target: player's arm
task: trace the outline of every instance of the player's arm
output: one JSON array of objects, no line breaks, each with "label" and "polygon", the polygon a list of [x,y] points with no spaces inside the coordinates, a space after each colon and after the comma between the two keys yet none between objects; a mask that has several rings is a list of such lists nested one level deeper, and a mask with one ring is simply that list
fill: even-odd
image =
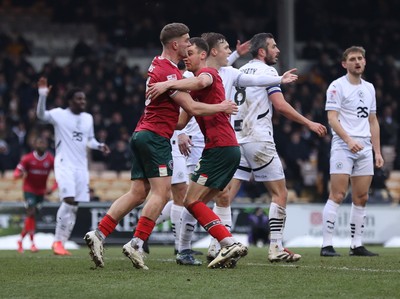
[{"label": "player's arm", "polygon": [[247,54],[249,52],[250,46],[250,40],[247,41],[243,43],[240,42],[240,40],[237,40],[236,49],[234,52],[232,52],[228,58],[228,66],[234,65],[233,64],[234,62],[242,56]]},{"label": "player's arm", "polygon": [[26,156],[23,156],[18,164],[14,170],[13,174],[13,178],[15,179],[19,179],[23,177],[26,173],[26,169],[28,166],[27,160]]},{"label": "player's arm", "polygon": [[339,112],[335,110],[328,110],[327,119],[328,117],[328,122],[332,129],[348,146],[348,147],[351,151],[351,152],[355,153],[363,149],[363,146],[358,142],[349,136],[340,123],[339,118],[338,120]]},{"label": "player's arm", "polygon": [[[237,105],[232,101],[226,100],[218,104],[207,104],[195,101],[192,98],[187,92],[176,92],[171,98],[180,105],[189,115],[196,116],[203,116],[212,115],[221,112],[229,114],[236,114],[238,110]],[[180,127],[176,129],[181,129]]]},{"label": "player's arm", "polygon": [[14,169],[13,176],[14,179],[18,179],[23,177],[25,172],[21,165],[22,164],[18,164],[16,168]]},{"label": "player's arm", "polygon": [[148,84],[148,88],[146,92],[146,98],[155,98],[164,93],[168,90],[172,89],[184,91],[191,90],[200,90],[210,86],[213,82],[212,76],[206,73],[203,73],[198,76],[183,79],[179,80],[170,80],[161,82],[153,83]]},{"label": "player's arm", "polygon": [[285,72],[282,76],[264,75],[257,75],[247,74],[241,73],[235,83],[235,86],[242,87],[258,86],[262,87],[275,86],[273,85],[292,83],[298,79],[298,75],[294,73],[298,70],[295,68]]},{"label": "player's arm", "polygon": [[371,138],[371,140],[373,148],[375,155],[375,163],[376,167],[380,168],[383,166],[384,162],[381,152],[380,143],[380,129],[379,122],[377,118],[376,113],[370,113],[369,117],[368,118],[370,126]]},{"label": "player's arm", "polygon": [[270,99],[273,105],[275,110],[287,118],[302,125],[304,125],[310,130],[314,132],[321,137],[326,135],[327,131],[326,127],[319,123],[314,122],[308,119],[296,111],[284,98],[282,92],[276,92],[269,95],[269,99]]},{"label": "player's arm", "polygon": [[109,148],[105,143],[101,143],[98,141],[97,140],[94,135],[94,129],[92,124],[89,134],[87,146],[92,149],[101,151],[106,155],[110,153],[110,149]]},{"label": "player's arm", "polygon": [[58,184],[56,180],[54,179],[52,186],[46,190],[46,194],[49,195],[55,191],[58,187]]},{"label": "player's arm", "polygon": [[46,121],[50,121],[51,117],[49,111],[46,111],[46,102],[47,96],[51,89],[51,86],[48,86],[47,82],[47,78],[41,77],[38,82],[38,91],[39,97],[36,112],[37,117],[42,120]]},{"label": "player's arm", "polygon": [[192,117],[192,115],[189,115],[186,111],[182,110],[181,111],[179,117],[178,123],[177,124],[175,130],[182,130],[188,123]]}]

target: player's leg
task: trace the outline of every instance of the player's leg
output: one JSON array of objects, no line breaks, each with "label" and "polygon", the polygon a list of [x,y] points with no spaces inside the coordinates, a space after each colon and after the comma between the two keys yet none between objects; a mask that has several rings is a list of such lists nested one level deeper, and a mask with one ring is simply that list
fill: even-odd
[{"label": "player's leg", "polygon": [[240,151],[238,147],[224,147],[222,148],[216,148],[205,150],[193,175],[184,202],[185,206],[198,221],[208,233],[218,240],[222,248],[218,256],[207,266],[211,268],[218,267],[231,267],[233,262],[236,264],[237,259],[247,254],[247,247],[237,242],[223,224],[219,218],[211,209],[207,207],[206,203],[213,198],[222,190],[227,186],[237,168],[240,158]]},{"label": "player's leg", "polygon": [[366,213],[366,206],[368,199],[368,195],[373,175],[373,167],[372,150],[365,149],[366,153],[362,153],[355,164],[350,180],[352,188],[352,205],[350,215],[351,241],[350,252],[350,256],[377,256],[378,254],[370,252],[363,246],[362,237],[365,223]]},{"label": "player's leg", "polygon": [[329,257],[338,256],[340,255],[334,249],[332,240],[334,232],[338,209],[345,197],[349,186],[349,178],[354,165],[353,155],[348,149],[339,149],[331,151],[330,164],[330,189],[329,198],[326,203],[323,210],[323,225],[322,229],[323,237],[323,241],[320,255]]},{"label": "player's leg", "polygon": [[36,201],[34,193],[24,192],[24,196],[26,209],[26,214],[25,216],[23,229],[21,231],[19,240],[17,242],[17,246],[18,246],[17,250],[20,254],[24,252],[23,245],[23,240],[25,236],[34,230],[35,225],[34,223],[35,219],[34,217],[35,205]]},{"label": "player's leg", "polygon": [[171,194],[171,181],[173,162],[172,157],[170,140],[149,131],[141,131],[136,133],[132,136],[131,143],[135,153],[140,166],[131,166],[136,168],[141,171],[137,173],[136,177],[143,177],[147,178],[150,185],[150,191],[145,205],[141,212],[132,240],[123,246],[123,252],[131,261],[135,268],[148,269],[143,262],[143,243],[147,241],[155,225],[156,220],[169,199]]}]

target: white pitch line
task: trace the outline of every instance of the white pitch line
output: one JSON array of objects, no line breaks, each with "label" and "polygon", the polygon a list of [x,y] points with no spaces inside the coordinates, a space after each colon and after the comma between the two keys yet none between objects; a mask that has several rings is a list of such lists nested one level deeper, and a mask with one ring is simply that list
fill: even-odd
[{"label": "white pitch line", "polygon": [[[389,273],[400,273],[400,269],[396,270],[375,269],[363,268],[357,268],[341,267],[337,267],[327,266],[329,267],[321,266],[310,266],[298,264],[276,264],[274,265],[279,267],[300,268],[319,269],[334,270],[351,271],[364,272],[368,272]],[[272,264],[262,263],[247,263],[247,265],[252,266],[267,266]]]}]

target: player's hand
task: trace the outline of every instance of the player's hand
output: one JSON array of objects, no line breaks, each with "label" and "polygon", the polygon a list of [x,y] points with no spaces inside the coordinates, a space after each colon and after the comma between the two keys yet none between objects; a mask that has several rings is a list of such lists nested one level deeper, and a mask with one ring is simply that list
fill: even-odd
[{"label": "player's hand", "polygon": [[52,87],[53,86],[48,86],[47,78],[43,77],[41,77],[38,81],[38,89],[39,95],[47,96],[50,91]]},{"label": "player's hand", "polygon": [[250,48],[250,40],[247,41],[243,43],[240,42],[240,40],[237,40],[236,49],[237,53],[241,56],[245,55],[249,52]]},{"label": "player's hand", "polygon": [[326,135],[327,133],[327,128],[323,125],[319,123],[313,122],[310,123],[309,129],[314,132],[320,137],[322,137]]},{"label": "player's hand", "polygon": [[281,82],[282,84],[286,84],[291,83],[297,80],[298,79],[298,75],[293,73],[297,71],[297,68],[294,68],[287,71],[283,74]]},{"label": "player's hand", "polygon": [[384,163],[384,162],[383,158],[381,154],[376,154],[375,152],[375,165],[378,169],[379,168],[383,167]]},{"label": "player's hand", "polygon": [[235,102],[228,100],[226,100],[222,102],[218,105],[221,105],[222,109],[222,112],[224,112],[231,115],[236,115],[238,111],[238,107]]},{"label": "player's hand", "polygon": [[360,151],[364,148],[359,142],[353,139],[349,139],[351,140],[347,143],[348,145],[348,147],[352,153],[356,153]]},{"label": "player's hand", "polygon": [[180,152],[185,156],[187,156],[191,153],[190,146],[193,146],[193,144],[189,136],[184,133],[178,135],[178,144]]},{"label": "player's hand", "polygon": [[111,151],[109,147],[105,144],[101,144],[100,146],[100,150],[104,153],[102,154],[108,155]]},{"label": "player's hand", "polygon": [[164,82],[150,83],[146,92],[146,98],[154,99],[155,98],[164,93],[169,89],[167,83],[166,83],[167,81]]}]

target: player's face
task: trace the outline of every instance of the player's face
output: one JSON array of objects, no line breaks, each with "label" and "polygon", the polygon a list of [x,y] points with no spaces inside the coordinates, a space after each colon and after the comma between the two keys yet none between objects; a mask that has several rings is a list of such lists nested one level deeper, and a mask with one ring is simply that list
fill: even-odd
[{"label": "player's face", "polygon": [[280,51],[274,39],[270,38],[267,38],[267,46],[265,50],[266,54],[266,55],[264,58],[265,63],[268,65],[273,65],[277,63]]},{"label": "player's face", "polygon": [[189,41],[190,37],[189,34],[184,34],[176,40],[177,45],[177,49],[179,57],[179,59],[183,59],[183,58],[187,57],[188,53],[187,54],[188,48],[191,44]]},{"label": "player's face", "polygon": [[47,148],[48,145],[46,140],[41,138],[37,138],[39,139],[36,139],[35,144],[35,149],[39,154],[40,152],[40,154],[45,152]]},{"label": "player's face", "polygon": [[362,54],[361,52],[350,52],[348,55],[346,60],[342,62],[342,66],[351,74],[356,76],[360,75],[364,72],[366,64],[366,62],[365,58]]},{"label": "player's face", "polygon": [[229,56],[232,52],[229,47],[229,43],[226,41],[224,40],[220,42],[216,48],[217,52],[216,59],[220,67],[227,66],[228,64],[228,58]]},{"label": "player's face", "polygon": [[188,55],[184,60],[187,70],[193,72],[193,73],[197,72],[200,68],[202,59],[204,55],[204,51],[200,50],[195,44],[188,47]]},{"label": "player's face", "polygon": [[73,113],[80,113],[84,111],[85,111],[86,105],[86,98],[85,93],[81,92],[76,92],[73,97],[70,101],[70,107]]}]

